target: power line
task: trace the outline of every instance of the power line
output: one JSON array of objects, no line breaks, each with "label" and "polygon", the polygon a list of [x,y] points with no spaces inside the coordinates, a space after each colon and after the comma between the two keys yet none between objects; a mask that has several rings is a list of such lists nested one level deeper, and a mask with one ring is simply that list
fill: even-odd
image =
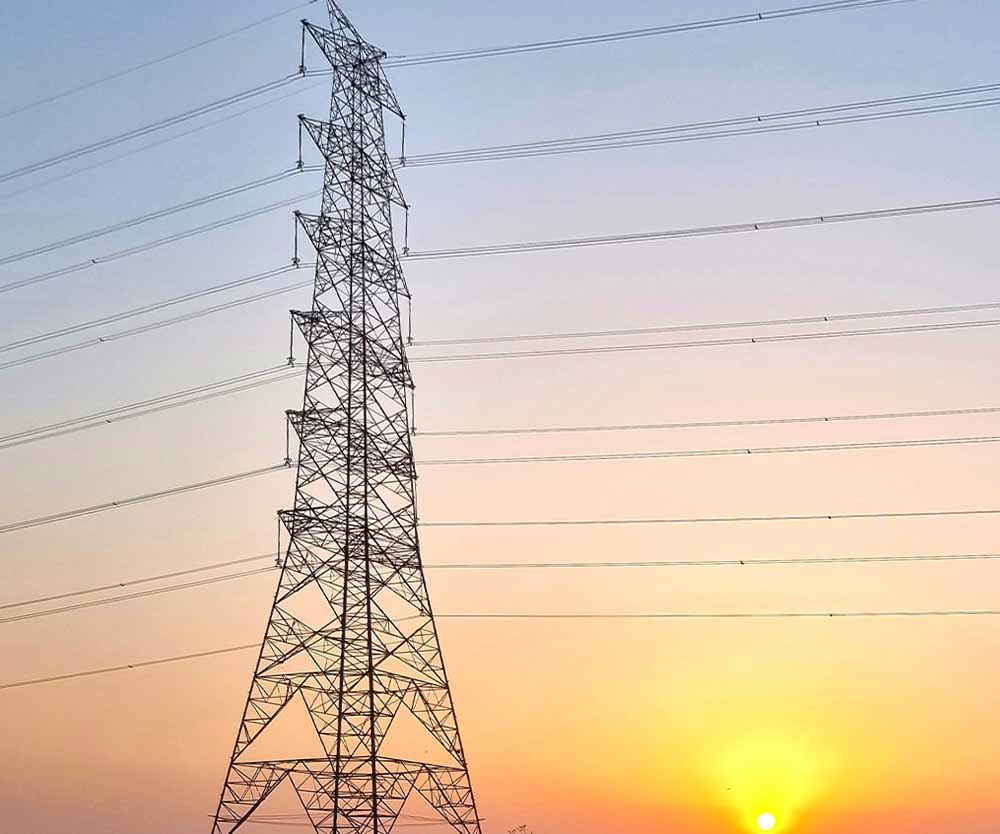
[{"label": "power line", "polygon": [[0,202],[5,201],[93,170],[98,169],[154,148],[165,145],[186,137],[220,125],[248,114],[294,97],[318,87],[322,82],[305,86],[236,111],[216,120],[208,121],[186,130],[174,133],[169,136],[133,148],[127,152],[104,158],[99,161],[32,184],[0,195]]},{"label": "power line", "polygon": [[784,219],[636,233],[496,244],[461,248],[412,251],[404,257],[408,260],[432,260],[545,251],[721,235],[838,224],[852,222],[900,218],[929,214],[996,207],[1000,205],[1000,196],[974,200],[956,201],[826,215],[806,216]]},{"label": "power line", "polygon": [[[501,154],[614,140],[644,139],[660,135],[703,131],[714,128],[730,128],[761,125],[770,123],[811,117],[807,124],[816,124],[813,117],[831,115],[837,116],[854,111],[866,114],[888,107],[939,102],[945,107],[966,103],[947,100],[1000,91],[1000,83],[990,83],[938,89],[924,92],[856,100],[828,105],[820,105],[687,122],[649,128],[580,135],[515,143],[483,146],[420,154],[407,154],[406,165],[413,161],[428,162],[472,155]],[[992,103],[994,98],[970,102],[974,104]],[[908,111],[885,111],[890,114]]]},{"label": "power line", "polygon": [[[415,347],[450,346],[584,339],[629,336],[659,335],[685,332],[785,326],[880,319],[967,313],[1000,309],[1000,302],[985,302],[972,304],[893,309],[764,319],[593,330],[589,330],[418,340],[412,343]],[[267,271],[130,309],[125,311],[27,337],[0,345],[1,353],[132,318],[226,290],[240,287],[293,271],[297,268],[315,267],[314,261],[277,267]],[[244,297],[231,302],[232,306],[240,306],[254,297]],[[220,305],[216,310],[226,309]]]},{"label": "power line", "polygon": [[[985,303],[883,311],[717,323],[638,328],[430,340],[418,342],[418,346],[511,342],[638,335],[699,330],[740,328],[758,325],[779,326],[807,323],[967,312],[999,308],[1000,303]],[[609,346],[597,348],[443,356],[415,358],[413,362],[432,362],[570,355],[577,354],[764,343],[768,342],[957,329],[997,325],[995,320],[897,328],[815,333],[646,345]],[[313,195],[301,195],[294,198],[197,227],[131,248],[0,286],[0,292],[11,290],[148,250],[161,245],[255,217]],[[68,334],[166,307],[223,289],[262,279],[251,275],[250,278],[187,294],[112,316],[1,345],[0,352]],[[0,369],[70,352],[127,335],[132,335],[227,309],[269,297],[277,292],[240,299],[160,323],[152,323],[147,326],[24,358],[2,365]],[[292,269],[287,267],[259,274],[265,278]],[[296,285],[280,292],[293,290],[301,285]]]},{"label": "power line", "polygon": [[[818,557],[799,557],[618,562],[600,561],[514,563],[456,563],[424,564],[426,570],[469,572],[496,572],[530,570],[601,570],[802,566],[830,566],[887,564],[892,565],[948,563],[957,562],[992,562],[1000,560],[1000,554],[946,554],[942,555]],[[92,608],[99,607],[271,573],[280,569],[274,565],[263,568],[247,570],[125,594],[10,615],[0,618],[0,624],[25,621]],[[41,602],[66,599],[158,581],[167,578],[206,572],[226,566],[273,559],[279,554],[273,553],[144,578],[41,598],[0,605],[0,610],[27,607]]]},{"label": "power line", "polygon": [[[154,398],[126,404],[68,420],[22,430],[0,437],[0,451],[73,433],[221,397],[296,378],[303,372],[286,365],[278,365],[199,386],[168,393]],[[845,414],[731,419],[677,422],[614,424],[583,426],[526,426],[511,428],[459,429],[419,432],[419,437],[468,436],[607,432],[649,430],[720,428],[871,421],[942,417],[986,415],[1000,412],[1000,406],[983,406],[962,408]]]},{"label": "power line", "polygon": [[0,267],[81,243],[93,240],[212,203],[227,198],[244,194],[256,189],[283,181],[298,173],[298,169],[292,168],[274,174],[194,198],[190,200],[132,218],[8,255],[0,258]]},{"label": "power line", "polygon": [[1000,326],[1000,319],[969,321],[846,330],[783,334],[658,343],[641,343],[580,348],[558,348],[541,350],[443,355],[410,358],[411,364],[422,363],[439,363],[594,355],[601,354],[729,346],[740,346],[854,337],[924,333],[975,329]]},{"label": "power line", "polygon": [[[262,386],[297,378],[303,372],[286,365],[278,365],[245,374],[123,405],[68,420],[23,430],[0,437],[0,451],[110,424],[258,388]],[[1000,406],[983,406],[963,408],[825,415],[731,419],[661,423],[645,423],[550,427],[545,426],[431,431],[420,431],[419,437],[536,434],[558,433],[717,428],[871,421],[995,414],[1000,412]]]},{"label": "power line", "polygon": [[[405,166],[410,167],[515,159],[527,157],[644,146],[674,142],[729,137],[850,123],[980,108],[1000,105],[1000,97],[964,102],[951,102],[925,107],[849,116],[823,121],[816,119],[815,115],[884,106],[897,103],[931,101],[978,92],[1000,90],[1000,84],[982,85],[812,108],[715,120],[649,129],[571,137],[567,138],[407,156]],[[0,258],[0,265],[12,263],[129,228],[218,200],[278,182],[297,173],[320,171],[322,166],[305,166],[291,169],[195,198],[187,202]],[[809,121],[777,126],[761,126],[766,122],[800,116],[810,116]],[[688,134],[692,130],[706,128],[724,131]],[[749,126],[734,130],[739,125]]]},{"label": "power line", "polygon": [[0,684],[0,690],[4,690],[87,677],[122,671],[144,668],[183,661],[203,658],[244,651],[254,648],[259,648],[259,643],[250,644],[181,655],[176,655],[171,657],[137,662],[81,672],[58,675],[6,684]]},{"label": "power line", "polygon": [[913,0],[842,0],[838,2],[824,2],[680,23],[615,32],[498,46],[408,55],[391,56],[383,63],[387,67],[408,67],[496,57],[640,39],[678,33],[711,29],[840,11],[859,10],[908,2]]},{"label": "power line", "polygon": [[68,420],[23,430],[0,437],[0,451],[122,421],[150,415],[296,378],[303,373],[302,369],[294,370],[287,363],[257,371],[158,396],[150,399],[115,407]]},{"label": "power line", "polygon": [[257,293],[235,300],[184,313],[168,318],[78,342],[68,345],[0,363],[0,371],[63,355],[83,349],[119,340],[160,330],[171,326],[196,320],[223,311],[232,309],[292,292],[312,285],[313,281],[310,280]]},{"label": "power line", "polygon": [[78,333],[104,325],[111,324],[171,307],[189,301],[267,280],[303,268],[314,267],[315,263],[286,264],[285,265],[230,281],[186,293],[156,302],[132,308],[128,310],[19,339],[0,345],[0,353],[6,352]]},{"label": "power line", "polygon": [[590,569],[675,568],[695,568],[781,566],[825,566],[848,565],[995,561],[1000,560],[1000,554],[944,554],[939,555],[865,556],[746,558],[715,559],[709,560],[631,561],[625,562],[603,561],[501,563],[465,563],[427,564],[424,568],[442,570],[475,571]]},{"label": "power line", "polygon": [[[975,321],[833,331],[646,344],[471,354],[459,354],[412,358],[413,363],[453,362],[479,360],[531,358],[721,346],[732,346],[836,338],[958,330],[998,326],[1000,320]],[[735,329],[758,325],[769,326],[787,326],[809,322],[824,322],[958,313],[998,309],[1000,302],[815,316],[791,317],[761,320],[586,331],[443,339],[417,342],[417,346],[561,340],[721,329]],[[18,366],[213,314],[304,287],[309,281],[276,290],[253,295],[167,319],[2,363],[0,369]],[[0,286],[0,292],[39,282],[151,249],[161,245],[255,217],[298,201],[301,196],[227,218],[96,259]],[[121,313],[0,345],[2,352],[150,312],[218,291],[251,283],[293,270],[297,264],[176,297]]]},{"label": "power line", "polygon": [[73,603],[38,611],[9,615],[0,619],[0,625],[36,619],[43,617],[82,610],[122,602],[147,598],[177,591],[194,589],[237,579],[261,575],[276,570],[272,567],[248,570],[238,573],[202,579],[164,587],[145,590],[110,598]]},{"label": "power line", "polygon": [[[419,251],[412,251],[404,257],[409,260],[424,260],[508,254],[687,238],[836,224],[871,220],[890,219],[945,212],[989,208],[1000,205],[1000,196],[982,199],[900,207],[887,209],[714,226],[544,241],[531,241],[462,248]],[[303,194],[162,238],[52,271],[24,278],[0,286],[0,293],[43,282],[146,251],[173,242],[228,226],[318,196],[320,191]]]},{"label": "power line", "polygon": [[[893,5],[914,0],[843,0],[839,2],[827,2],[677,24],[563,39],[511,45],[393,57],[385,60],[385,67],[400,67],[474,59],[641,38],[815,14]],[[220,99],[153,123],[0,175],[0,182],[24,175],[205,114],[238,101],[242,101],[299,78],[303,74],[295,74]],[[310,0],[157,57],[0,113],[1,119],[66,97],[164,62],[262,25],[309,5],[316,0]],[[328,73],[324,71],[307,75]]]},{"label": "power line", "polygon": [[966,313],[1000,309],[1000,302],[984,302],[974,304],[952,305],[862,311],[833,314],[818,314],[778,318],[746,320],[610,329],[569,331],[420,340],[413,342],[415,347],[448,346],[494,343],[601,338],[608,337],[654,335],[685,332],[756,327],[769,327],[842,322],[848,321]]},{"label": "power line", "polygon": [[[920,116],[980,110],[1000,106],[1000,98],[993,97],[891,110],[835,116],[824,119],[812,117],[795,122],[786,116],[766,115],[745,117],[643,130],[570,137],[559,139],[426,154],[406,155],[404,168],[503,161],[664,145],[774,134],[828,127],[877,122]],[[836,111],[849,105],[836,105],[828,108],[805,109],[801,113]],[[899,98],[932,99],[944,93],[932,93],[925,96]],[[695,130],[697,124],[711,126]],[[866,106],[860,102],[856,107]]]},{"label": "power line", "polygon": [[0,285],[0,293],[7,292],[86,270],[95,266],[116,261],[166,245],[243,222],[315,197],[320,192],[309,192],[210,222],[140,244],[126,248],[50,271],[30,276]]},{"label": "power line", "polygon": [[235,473],[213,479],[178,486],[140,495],[52,514],[0,525],[0,535],[16,531],[42,526],[148,502],[177,495],[233,483],[288,469],[287,463],[281,463]]},{"label": "power line", "polygon": [[[987,84],[916,94],[774,113],[723,119],[664,127],[531,142],[407,156],[406,167],[518,159],[529,156],[549,155],[652,145],[673,142],[728,137],[884,119],[943,112],[952,112],[1000,105],[1000,98],[946,104],[882,113],[869,113],[823,121],[814,118],[816,114],[882,106],[889,103],[932,101],[944,97],[965,96],[972,92],[1000,90],[1000,84]],[[294,168],[198,197],[183,203],[0,258],[0,265],[12,263],[106,235],[278,182],[297,173],[321,170],[316,166]],[[783,126],[760,126],[764,123],[799,115],[810,115],[809,121]],[[700,133],[678,136],[672,134],[705,127],[726,128],[722,133]],[[732,125],[749,125],[747,129],[731,130]]]},{"label": "power line", "polygon": [[421,522],[421,526],[427,528],[515,528],[622,526],[754,523],[903,519],[911,519],[988,516],[1000,515],[1000,509],[967,509],[963,510],[896,511],[860,513],[826,513],[820,514],[687,517],[662,517],[603,519],[588,518],[578,519],[546,519],[524,520]]},{"label": "power line", "polygon": [[0,119],[5,119],[9,117],[59,100],[165,62],[207,46],[246,32],[313,4],[317,0],[309,0],[301,3],[185,46],[159,56],[125,68],[36,100],[19,105],[0,114]]},{"label": "power line", "polygon": [[[274,552],[265,554],[218,562],[193,568],[154,575],[131,580],[123,581],[67,592],[8,603],[0,604],[1,611],[47,603],[114,590],[202,573],[229,567],[248,564],[259,561],[275,559],[279,554]],[[232,578],[238,574],[230,574]]]},{"label": "power line", "polygon": [[[644,146],[673,142],[727,137],[831,125],[981,108],[1000,105],[1000,97],[966,102],[948,102],[931,106],[847,116],[821,122],[816,115],[874,108],[903,103],[916,103],[1000,90],[1000,84],[986,84],[887,98],[875,99],[772,113],[712,120],[657,128],[571,137],[425,154],[408,155],[404,163],[408,167],[517,159],[525,157]],[[322,170],[317,166],[295,168],[237,185],[223,191],[201,196],[185,203],[0,258],[0,265],[18,261],[92,239],[280,181],[298,172]],[[786,126],[761,126],[765,123],[808,115],[808,122],[796,122]],[[722,130],[719,134],[689,131]]]},{"label": "power line", "polygon": [[1000,442],[1000,436],[980,436],[976,437],[950,437],[911,439],[896,441],[876,441],[828,444],[815,444],[791,446],[753,447],[684,450],[668,450],[610,453],[490,457],[476,458],[424,459],[417,462],[421,466],[456,466],[588,462],[630,461],[687,458],[745,456],[887,449],[902,449],[991,444]]},{"label": "power line", "polygon": [[[502,54],[618,40],[750,22],[824,12],[894,4],[913,0],[858,0],[850,2],[825,3],[671,26],[556,41],[519,45],[497,49],[476,50],[416,56],[386,63],[397,66],[485,57]],[[190,120],[247,100],[287,85],[304,76],[300,73],[284,77],[205,104],[155,122],[56,155],[0,174],[0,183],[24,176]],[[101,79],[29,104],[3,115],[9,115],[64,96],[170,58],[260,24],[291,11],[287,10],[232,31]]]},{"label": "power line", "polygon": [[[578,348],[558,348],[541,350],[442,355],[409,358],[410,364],[541,358],[715,347],[726,347],[845,338],[955,331],[1000,326],[1000,319],[980,320],[833,331],[826,331],[656,343],[644,343]],[[310,286],[313,281],[304,281],[236,299],[123,330],[10,360],[0,363],[0,371],[71,353],[83,349],[151,332],[264,300]],[[566,338],[582,338],[580,333],[571,333]],[[94,325],[86,324],[76,328],[85,329]],[[594,336],[608,335],[611,331],[605,331]],[[520,337],[510,337],[514,342]],[[0,345],[0,353],[6,349]]]},{"label": "power line", "polygon": [[[971,304],[889,309],[831,314],[818,314],[779,318],[696,323],[582,331],[570,331],[418,340],[412,343],[416,347],[449,346],[601,338],[609,337],[659,335],[684,332],[786,326],[879,319],[966,313],[1000,309],[1000,301]],[[163,309],[225,290],[241,287],[302,268],[315,267],[314,261],[286,265],[249,276],[176,296],[121,312],[20,339],[0,345],[0,353],[84,331]],[[241,306],[249,298],[233,300],[232,306]]]},{"label": "power line", "polygon": [[[871,619],[979,618],[1000,616],[1000,609],[946,609],[941,610],[851,611],[811,612],[670,612],[574,613],[476,613],[470,612],[435,614],[437,618],[475,620],[532,620],[536,621],[579,620],[630,621],[676,620],[683,621],[740,620]],[[95,676],[251,650],[259,650],[259,642],[126,664],[0,684],[0,690],[7,690]]]},{"label": "power line", "polygon": [[[246,480],[288,469],[289,465],[283,462],[216,478],[164,489],[154,492],[38,517],[24,519],[0,525],[0,535],[51,524],[195,491]],[[450,459],[417,461],[420,466],[429,466],[622,460],[691,457],[701,457],[711,454],[748,455],[748,449],[736,450],[704,450],[637,453],[469,459]],[[944,438],[910,441],[889,441],[882,443],[797,447],[772,447],[757,451],[749,450],[749,454],[764,454],[825,451],[839,451],[848,448],[854,449],[897,448],[940,445],[959,445],[963,443],[990,443],[1000,441],[1000,437],[985,438]],[[456,527],[497,526],[561,526],[588,524],[690,523],[690,520],[623,520],[617,521],[516,522],[442,522],[426,524],[422,526]],[[995,510],[945,512],[930,515],[962,515],[995,514]],[[728,520],[778,520],[779,517],[768,519],[762,517],[733,519]],[[781,520],[810,520],[811,517],[781,517]],[[903,514],[897,517],[923,516],[925,513]],[[845,516],[824,516],[816,517],[828,520]],[[700,521],[720,521],[724,519],[696,519]]]},{"label": "power line", "polygon": [[[545,140],[508,146],[498,146],[460,151],[423,154],[410,157],[406,163],[413,167],[442,164],[443,158],[455,156],[454,162],[485,161],[535,155],[523,151],[533,145],[554,145],[564,143],[571,145],[585,140],[601,138],[608,141],[652,133],[667,132],[684,129],[690,130],[700,125],[718,127],[752,121],[761,122],[771,119],[790,118],[796,115],[813,115],[884,104],[924,101],[942,97],[963,95],[995,89],[996,85],[987,84],[977,87],[959,88],[932,93],[872,100],[843,105],[788,111],[781,113],[731,119],[654,129],[647,131],[630,131],[586,137],[571,137],[561,140]],[[998,102],[992,100],[983,100],[975,102],[963,102],[913,110],[863,116],[851,116],[823,122],[812,121],[801,124],[697,136],[668,141],[692,141],[696,139],[708,139],[748,133],[766,133],[864,121],[875,121],[903,116],[976,109],[992,106]],[[129,152],[28,187],[0,196],[0,200],[7,199],[104,165],[191,134],[305,91],[298,90],[288,95],[280,96],[270,101],[243,110],[219,120],[141,147]],[[588,147],[581,150],[596,150],[633,146],[632,141],[624,144],[609,144],[603,147]],[[573,150],[557,151],[551,148],[544,148],[539,154],[546,155],[557,152],[574,152]],[[661,144],[655,140],[648,142],[639,140],[639,144]],[[117,137],[112,137],[112,144],[118,144]],[[74,157],[78,155],[75,151],[67,152]],[[324,71],[307,75],[324,75]],[[90,153],[89,145],[84,151]],[[40,101],[28,106],[44,103]],[[196,108],[199,114],[202,108]]]},{"label": "power line", "polygon": [[[811,321],[836,321],[964,312],[995,308],[1000,304],[992,303],[916,308],[765,320],[666,326],[660,327],[435,340],[424,341],[419,345],[604,337],[608,336],[746,327],[757,324],[788,325]],[[717,427],[790,423],[885,419],[994,413],[994,408],[980,408],[812,417],[772,418],[684,423],[634,424],[611,426],[461,430],[423,432],[422,436],[547,433],[582,431],[616,431],[634,429]],[[289,265],[87,322],[0,345],[1,352],[81,331],[167,307],[188,300],[293,271],[296,267]],[[277,293],[300,288],[300,283],[287,288],[243,298],[129,330],[17,360],[10,364],[19,364],[136,334],[245,304]],[[146,400],[69,421],[30,429],[0,437],[0,450],[48,436],[59,436],[62,431],[49,435],[52,431],[98,420],[87,428],[115,421],[102,418],[146,405]],[[846,335],[845,330],[832,333],[757,337],[746,340],[726,340],[611,347],[585,350],[601,352],[640,349],[645,350],[713,344],[754,344],[758,342]],[[950,329],[992,325],[994,322],[961,322],[942,325],[919,325],[917,329]],[[209,384],[214,387],[244,382],[246,374]],[[191,390],[181,390],[157,399],[170,399],[190,394]],[[894,329],[874,329],[863,333],[898,332]],[[253,374],[287,369],[280,366],[259,371]],[[482,358],[499,358],[504,354],[487,354]],[[220,395],[246,390],[243,386]]]},{"label": "power line", "polygon": [[893,420],[901,419],[983,415],[1000,413],[1000,407],[984,407],[885,412],[826,416],[822,415],[795,417],[760,418],[673,422],[539,427],[534,426],[506,428],[462,429],[434,431],[420,431],[417,437],[447,437],[538,434],[587,433],[632,431],[744,427],[806,424],[825,424],[837,422]]},{"label": "power line", "polygon": [[150,134],[248,100],[284,87],[304,77],[301,73],[288,75],[196,107],[191,109],[92,143],[74,148],[47,158],[0,173],[0,184],[50,168],[56,165],[94,153]]},{"label": "power line", "polygon": [[[909,2],[914,0],[848,0],[844,2],[829,2],[677,24],[548,41],[388,58],[384,64],[388,67],[401,67],[490,57],[634,39],[829,12],[851,10]],[[56,93],[15,107],[0,114],[1,119],[53,102],[156,65],[263,25],[312,4],[317,0],[309,0],[167,53]],[[161,127],[160,122],[67,153],[26,167],[34,170],[105,147],[133,137],[132,133],[142,131],[141,135]],[[218,108],[234,98],[244,99],[257,94],[258,87],[208,104],[164,120],[173,124]],[[19,169],[12,173],[18,176],[31,172]],[[0,175],[0,182],[5,181],[9,175]],[[295,75],[281,81],[293,80],[299,76]]]}]

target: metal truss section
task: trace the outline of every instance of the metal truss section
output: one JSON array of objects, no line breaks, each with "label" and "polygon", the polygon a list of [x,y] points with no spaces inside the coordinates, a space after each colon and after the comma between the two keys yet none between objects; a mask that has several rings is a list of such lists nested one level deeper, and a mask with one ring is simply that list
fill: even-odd
[{"label": "metal truss section", "polygon": [[[394,241],[392,207],[406,205],[386,149],[383,112],[402,113],[380,63],[386,54],[364,41],[333,0],[328,0],[331,29],[304,24],[334,68],[329,121],[300,120],[325,159],[323,202],[318,215],[296,214],[296,221],[317,252],[313,302],[309,311],[292,311],[292,318],[308,346],[303,406],[286,414],[299,442],[294,506],[278,514],[289,537],[275,596],[214,821],[213,834],[231,834],[251,822],[280,786],[292,786],[302,815],[298,822],[325,834],[389,834],[409,797],[420,796],[457,832],[482,834],[420,557],[415,496],[416,480],[407,400],[413,385],[402,336],[400,304],[408,295]],[[280,733],[279,719],[305,713],[306,733],[324,754],[305,756]]]},{"label": "metal truss section", "polygon": [[[224,795],[223,816],[217,823],[217,830],[225,834],[236,831],[244,818],[284,781],[289,781],[303,800],[304,814],[316,831],[390,831],[407,799],[413,791],[422,795],[454,829],[465,834],[478,834],[480,827],[474,811],[474,802],[464,769],[429,765],[401,760],[383,759],[373,772],[368,759],[345,759],[340,776],[334,772],[328,760],[319,759],[269,763],[265,765],[239,766],[239,789]],[[333,784],[342,784],[341,807],[334,807],[329,798]],[[373,782],[378,788],[379,803],[373,807],[369,800],[370,786]],[[350,828],[334,827],[341,818],[349,821]]]},{"label": "metal truss section", "polygon": [[[407,205],[397,178],[395,167],[389,157],[386,147],[383,143],[379,148],[358,147],[357,152],[365,155],[365,165],[366,179],[363,186],[404,209]],[[298,120],[327,162],[335,166],[343,162],[339,150],[345,147],[351,147],[350,131],[343,126],[316,120],[300,115]],[[378,154],[377,159],[371,154]]]},{"label": "metal truss section", "polygon": [[332,29],[328,30],[303,21],[306,30],[317,44],[335,71],[340,72],[348,68],[359,94],[367,98],[381,109],[388,110],[401,118],[405,116],[388,80],[381,62],[388,56],[385,52],[365,42],[341,12],[338,19],[332,19]]}]

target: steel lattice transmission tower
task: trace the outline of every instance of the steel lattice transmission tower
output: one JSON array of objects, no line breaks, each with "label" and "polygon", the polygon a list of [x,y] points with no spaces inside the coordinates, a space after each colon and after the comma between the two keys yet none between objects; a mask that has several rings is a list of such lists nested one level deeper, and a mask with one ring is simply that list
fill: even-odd
[{"label": "steel lattice transmission tower", "polygon": [[[386,148],[383,120],[385,110],[404,117],[380,63],[386,54],[364,41],[333,0],[328,0],[332,28],[304,25],[334,68],[329,122],[301,119],[326,161],[321,215],[296,217],[318,253],[311,311],[292,314],[308,345],[304,407],[288,416],[300,440],[294,509],[279,514],[290,537],[273,606],[213,826],[213,834],[229,834],[248,822],[279,786],[290,782],[300,801],[302,814],[317,832],[375,834],[391,831],[408,796],[419,793],[457,832],[482,834],[423,572],[418,542],[414,463],[406,401],[412,382],[402,337],[400,303],[408,294],[393,240],[392,205],[405,206]],[[310,734],[321,743],[322,755],[258,755],[253,750],[286,710],[306,708]],[[404,715],[426,738],[412,757],[386,753],[385,740]],[[304,598],[312,598],[312,621],[299,610]]]}]

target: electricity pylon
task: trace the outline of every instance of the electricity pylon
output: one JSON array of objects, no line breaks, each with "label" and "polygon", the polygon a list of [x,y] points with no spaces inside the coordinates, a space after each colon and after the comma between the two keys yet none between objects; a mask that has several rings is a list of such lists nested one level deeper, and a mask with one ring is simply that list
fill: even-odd
[{"label": "electricity pylon", "polygon": [[[393,241],[392,205],[406,207],[385,146],[384,111],[404,117],[382,67],[383,52],[365,42],[333,0],[328,0],[331,29],[303,23],[334,69],[329,121],[300,120],[326,160],[321,214],[296,218],[318,253],[311,311],[291,314],[308,345],[304,406],[287,415],[300,440],[294,508],[279,514],[289,536],[273,606],[213,825],[213,834],[231,834],[249,821],[279,786],[289,782],[300,800],[302,815],[318,833],[384,834],[392,829],[408,797],[418,793],[451,827],[464,834],[482,834],[421,563],[415,501],[415,470],[406,402],[413,385],[403,342],[400,305],[408,293]],[[273,736],[269,743],[287,754],[259,756],[253,752],[284,712],[304,706],[309,718],[307,734],[321,743],[322,755],[303,756]],[[405,714],[424,740],[405,755],[388,751],[386,743]]]}]

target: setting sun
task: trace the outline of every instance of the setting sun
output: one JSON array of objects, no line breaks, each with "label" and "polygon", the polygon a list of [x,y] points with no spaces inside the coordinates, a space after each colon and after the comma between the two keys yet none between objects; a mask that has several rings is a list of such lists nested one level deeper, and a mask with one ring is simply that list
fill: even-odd
[{"label": "setting sun", "polygon": [[750,834],[754,832],[794,832],[805,815],[819,806],[835,787],[838,779],[838,753],[831,741],[812,738],[803,728],[792,725],[782,726],[776,719],[768,722],[766,727],[748,728],[740,718],[734,717],[721,723],[714,738],[702,740],[707,788],[722,798],[739,830]]}]

